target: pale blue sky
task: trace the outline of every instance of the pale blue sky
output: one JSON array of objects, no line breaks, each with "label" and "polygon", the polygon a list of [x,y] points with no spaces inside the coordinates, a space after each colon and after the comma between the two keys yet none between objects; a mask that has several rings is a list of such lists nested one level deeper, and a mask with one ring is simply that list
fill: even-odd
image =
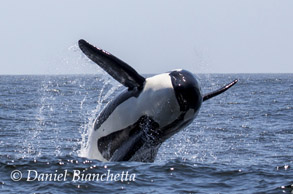
[{"label": "pale blue sky", "polygon": [[179,68],[187,69],[195,73],[293,73],[293,0],[287,0],[183,0],[149,0],[145,1],[129,0],[120,1],[76,0],[53,0],[47,1],[31,0],[21,1],[11,0],[2,2],[0,9],[1,41],[0,54],[0,74],[55,74],[78,73],[91,73],[99,71],[98,67],[83,57],[77,46],[77,41],[82,38],[93,44],[110,52],[134,67],[140,73],[159,73]]}]

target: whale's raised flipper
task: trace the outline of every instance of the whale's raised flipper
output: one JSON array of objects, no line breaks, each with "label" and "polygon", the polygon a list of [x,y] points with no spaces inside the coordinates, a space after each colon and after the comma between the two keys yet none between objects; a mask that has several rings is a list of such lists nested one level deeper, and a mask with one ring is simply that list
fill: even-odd
[{"label": "whale's raised flipper", "polygon": [[219,89],[215,91],[204,95],[203,97],[203,101],[207,100],[224,92],[230,88],[231,87],[239,81],[237,79],[232,82]]},{"label": "whale's raised flipper", "polygon": [[84,40],[80,39],[78,43],[80,48],[86,56],[96,63],[108,73],[115,79],[122,84],[130,89],[132,89],[136,87],[138,88],[142,88],[145,81],[145,78],[138,74],[134,69],[124,62],[111,54],[101,49],[94,47]]}]

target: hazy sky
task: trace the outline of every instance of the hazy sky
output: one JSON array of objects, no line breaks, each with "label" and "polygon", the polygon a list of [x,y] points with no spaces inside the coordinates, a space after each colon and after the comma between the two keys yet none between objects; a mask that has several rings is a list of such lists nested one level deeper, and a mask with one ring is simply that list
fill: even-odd
[{"label": "hazy sky", "polygon": [[0,74],[50,74],[87,73],[99,71],[98,67],[83,56],[77,47],[77,41],[82,38],[95,45],[108,51],[134,67],[140,73],[159,73],[178,68],[186,69],[196,73],[293,73],[293,0],[159,0],[147,0],[143,1],[133,0],[116,1],[80,0],[52,0],[48,1],[32,0],[20,1],[10,0],[1,2],[0,13],[0,43]]}]

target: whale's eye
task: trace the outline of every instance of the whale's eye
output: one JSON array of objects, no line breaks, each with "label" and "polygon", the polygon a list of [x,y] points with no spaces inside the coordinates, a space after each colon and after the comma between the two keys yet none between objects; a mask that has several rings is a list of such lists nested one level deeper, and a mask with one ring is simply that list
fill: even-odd
[{"label": "whale's eye", "polygon": [[174,71],[170,73],[170,75],[177,100],[180,106],[180,110],[182,111],[186,111],[190,109],[198,110],[200,107],[202,102],[202,98],[199,85],[197,81],[193,75],[190,72],[183,70],[179,71]]}]

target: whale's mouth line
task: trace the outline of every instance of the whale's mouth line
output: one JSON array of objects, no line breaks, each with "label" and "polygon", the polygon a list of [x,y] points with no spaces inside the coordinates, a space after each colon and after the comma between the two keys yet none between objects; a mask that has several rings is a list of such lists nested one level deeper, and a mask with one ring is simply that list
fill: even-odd
[{"label": "whale's mouth line", "polygon": [[221,88],[217,90],[210,93],[204,95],[203,97],[203,101],[205,101],[220,94],[224,92],[230,88],[238,82],[238,79],[235,80]]}]

